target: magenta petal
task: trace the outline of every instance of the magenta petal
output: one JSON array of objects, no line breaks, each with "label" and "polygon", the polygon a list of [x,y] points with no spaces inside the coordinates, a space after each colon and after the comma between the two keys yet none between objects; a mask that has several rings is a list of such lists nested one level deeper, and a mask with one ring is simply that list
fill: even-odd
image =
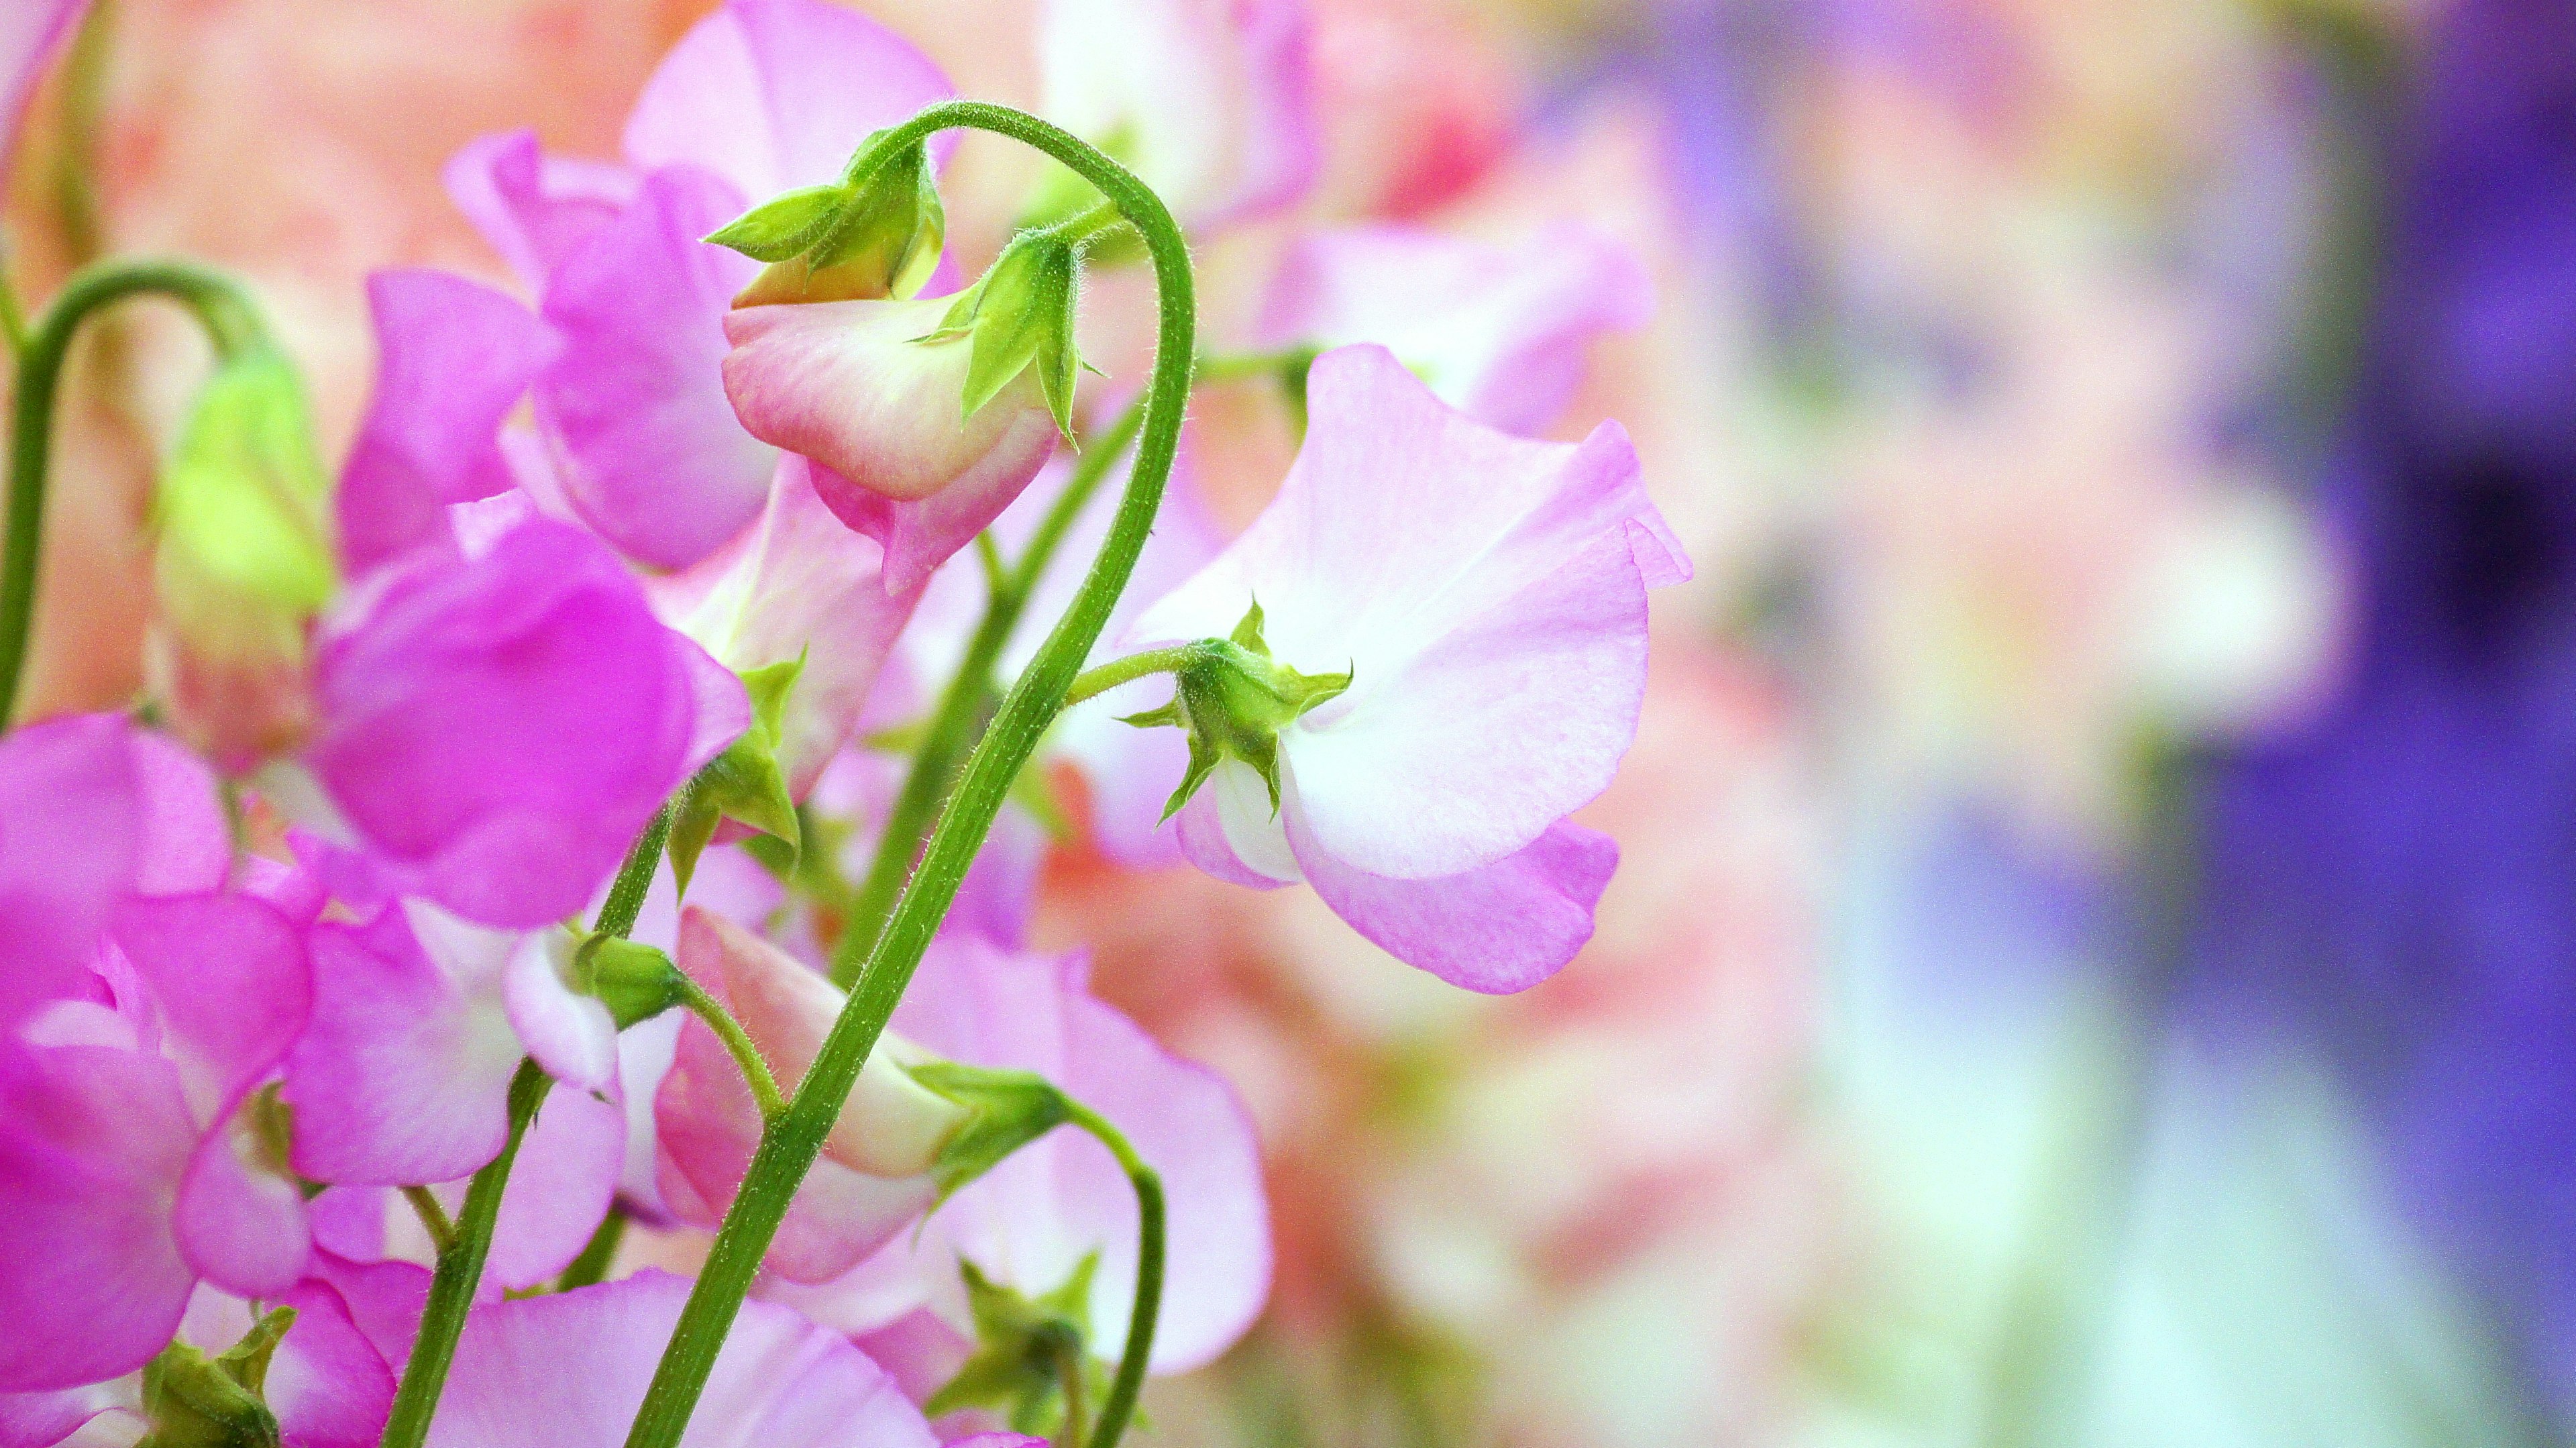
[{"label": "magenta petal", "polygon": [[503,972],[502,993],[510,1023],[528,1052],[556,1081],[581,1092],[605,1092],[614,1088],[617,1076],[617,1028],[606,1007],[598,998],[573,991],[560,973],[559,958],[571,950],[574,940],[563,932],[537,932],[519,943]]},{"label": "magenta petal", "polygon": [[536,383],[537,417],[555,446],[567,498],[593,528],[628,555],[658,567],[683,567],[705,556],[749,524],[764,502],[776,452],[743,430],[725,396],[721,366],[728,350],[721,321],[731,297],[757,269],[747,259],[699,240],[741,211],[744,196],[709,173],[679,166],[650,174],[633,204],[585,239],[554,273],[540,309],[562,338],[562,350]]},{"label": "magenta petal", "polygon": [[295,1109],[294,1167],[304,1176],[323,1181],[393,1185],[441,1182],[466,1176],[497,1155],[507,1136],[507,1085],[523,1052],[496,989],[469,993],[424,952],[403,909],[395,906],[363,926],[321,925],[311,933],[315,1003],[310,1027],[287,1056],[285,1098]]},{"label": "magenta petal", "polygon": [[312,1264],[313,1278],[337,1291],[352,1322],[387,1364],[407,1363],[417,1332],[431,1278],[430,1270],[413,1263],[397,1261],[360,1262],[343,1259],[327,1251],[316,1250]]},{"label": "magenta petal", "polygon": [[505,1190],[486,1269],[487,1279],[508,1289],[527,1288],[551,1281],[576,1257],[605,1216],[617,1186],[625,1155],[625,1110],[621,1099],[602,1096],[560,1081],[549,1092],[527,1134]]},{"label": "magenta petal", "polygon": [[542,292],[557,266],[591,234],[615,217],[633,198],[639,179],[620,165],[545,156],[532,130],[481,137],[461,150],[443,169],[442,178],[452,199],[531,292]]},{"label": "magenta petal", "polygon": [[313,990],[303,935],[283,914],[263,901],[240,895],[197,895],[130,900],[116,913],[112,938],[150,989],[162,1024],[161,1050],[175,1062],[199,1120],[212,1121],[228,1116],[240,1095],[270,1070],[302,1031],[312,1010]]},{"label": "magenta petal", "polygon": [[136,1413],[140,1380],[130,1378],[59,1391],[18,1393],[0,1392],[0,1448],[54,1448],[68,1440],[85,1425],[104,1414],[120,1410]]},{"label": "magenta petal", "polygon": [[340,480],[337,501],[344,565],[353,576],[417,546],[449,541],[446,507],[511,490],[514,478],[497,442],[502,422],[549,359],[554,343],[545,326],[518,301],[461,276],[425,269],[376,271],[367,282],[379,353],[374,393]]},{"label": "magenta petal", "polygon": [[174,1069],[158,1056],[101,1046],[21,1047],[0,1046],[0,1262],[0,1392],[68,1388],[98,1382],[138,1368],[170,1340],[196,1276],[181,1255],[171,1227],[171,1206],[197,1137]]},{"label": "magenta petal", "polygon": [[860,140],[954,94],[946,76],[900,36],[854,11],[818,0],[736,0],[694,26],[670,51],[648,81],[626,125],[624,151],[639,168],[689,163],[723,176],[755,203],[788,189],[836,180]]},{"label": "magenta petal", "polygon": [[277,1349],[263,1386],[263,1395],[277,1418],[286,1448],[369,1448],[380,1438],[396,1386],[394,1366],[360,1329],[342,1292],[325,1282],[309,1279],[265,1299],[297,1310],[297,1318]]},{"label": "magenta petal", "polygon": [[1617,865],[1618,847],[1609,837],[1565,822],[1552,826],[1531,845],[1505,860],[1445,879],[1399,880],[1369,875],[1347,866],[1318,848],[1291,806],[1288,834],[1301,866],[1322,900],[1361,934],[1401,960],[1466,989],[1492,994],[1520,991],[1549,978],[1592,936],[1594,907]]},{"label": "magenta petal", "polygon": [[100,714],[61,719],[23,727],[0,737],[0,961],[0,1024],[6,1024],[34,1003],[81,989],[94,943],[119,895],[135,883],[148,832],[129,723],[120,715]]},{"label": "magenta petal", "polygon": [[301,1279],[313,1245],[303,1199],[295,1182],[243,1159],[249,1143],[230,1120],[205,1135],[193,1157],[176,1203],[174,1225],[184,1256],[201,1275],[229,1292],[248,1297],[273,1297]]},{"label": "magenta petal", "polygon": [[[687,1281],[650,1270],[616,1282],[477,1308],[468,1319],[429,1442],[435,1448],[614,1448],[622,1442],[689,1291]],[[875,1448],[929,1448],[935,1441],[918,1411],[857,1348],[776,1303],[745,1302],[726,1337],[682,1443],[694,1448],[737,1443],[782,1448],[851,1444]]]},{"label": "magenta petal", "polygon": [[231,829],[211,770],[201,758],[165,735],[135,729],[129,735],[138,794],[143,813],[144,834],[134,888],[143,895],[171,895],[213,892],[224,887],[233,863]]},{"label": "magenta petal", "polygon": [[380,575],[379,586],[327,629],[317,649],[317,695],[323,720],[306,759],[347,819],[418,892],[486,924],[534,928],[578,912],[617,866],[651,815],[689,773],[701,730],[701,690],[687,656],[647,607],[635,580],[596,540],[565,524],[534,518],[501,537],[481,558],[416,557]]}]

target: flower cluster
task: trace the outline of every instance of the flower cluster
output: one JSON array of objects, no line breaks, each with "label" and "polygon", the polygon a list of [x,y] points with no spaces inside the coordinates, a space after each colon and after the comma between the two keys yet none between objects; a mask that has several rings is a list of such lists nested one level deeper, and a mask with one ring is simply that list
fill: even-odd
[{"label": "flower cluster", "polygon": [[[1263,889],[1299,883],[1386,954],[1471,991],[1519,991],[1563,968],[1588,939],[1617,848],[1568,818],[1611,784],[1646,696],[1648,591],[1690,576],[1618,425],[1550,442],[1592,334],[1642,318],[1637,263],[1572,224],[1496,249],[1402,228],[1311,229],[1286,250],[1241,354],[1199,356],[1188,246],[1295,204],[1315,173],[1305,17],[1295,3],[1063,0],[1043,7],[1041,114],[955,100],[942,72],[892,31],[822,0],[734,0],[686,34],[641,90],[614,162],[550,155],[525,131],[468,146],[444,182],[517,280],[515,293],[438,270],[381,271],[366,288],[379,351],[372,398],[336,477],[316,460],[299,379],[242,292],[216,273],[138,263],[65,291],[21,348],[19,417],[41,416],[78,324],[121,296],[160,292],[193,309],[216,357],[154,505],[153,667],[135,710],[25,723],[0,740],[0,1441],[46,1448],[86,1430],[228,1444],[676,1442],[693,1418],[758,1443],[1115,1443],[1144,1376],[1207,1364],[1245,1333],[1268,1297],[1271,1243],[1257,1144],[1234,1091],[1093,993],[1085,955],[1042,947],[1029,926],[1035,869],[1056,848]],[[1304,440],[1265,512],[1227,542],[1178,470],[1193,372],[1274,380]],[[1055,161],[980,278],[951,258],[939,181],[958,125],[1025,140]],[[1143,264],[1158,284],[1161,342],[1147,377],[1082,383],[1085,280]],[[0,634],[13,691],[39,557],[13,525]],[[10,31],[8,118],[79,5]],[[42,432],[17,439],[11,516],[43,501]]]}]

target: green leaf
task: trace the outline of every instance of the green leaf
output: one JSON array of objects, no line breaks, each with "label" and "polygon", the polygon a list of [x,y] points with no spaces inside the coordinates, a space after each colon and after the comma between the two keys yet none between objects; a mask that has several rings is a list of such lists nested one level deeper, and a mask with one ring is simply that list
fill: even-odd
[{"label": "green leaf", "polygon": [[852,189],[834,183],[791,190],[751,209],[703,239],[769,264],[801,256],[843,221],[859,197]]}]

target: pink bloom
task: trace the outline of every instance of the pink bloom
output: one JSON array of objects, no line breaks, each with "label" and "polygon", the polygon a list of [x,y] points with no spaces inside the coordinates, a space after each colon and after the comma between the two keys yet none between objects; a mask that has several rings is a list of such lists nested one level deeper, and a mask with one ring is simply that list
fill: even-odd
[{"label": "pink bloom", "polygon": [[888,551],[878,540],[843,527],[818,496],[804,461],[790,456],[779,460],[768,504],[754,525],[694,568],[647,585],[662,616],[736,674],[802,659],[804,664],[786,701],[777,759],[793,797],[802,801],[848,737],[878,672],[920,598],[919,587],[892,592],[885,578]]},{"label": "pink bloom", "polygon": [[285,1098],[295,1111],[293,1163],[309,1179],[339,1183],[330,1246],[355,1261],[385,1258],[384,1212],[410,1210],[378,1194],[350,1197],[350,1187],[458,1183],[497,1155],[507,1140],[507,1087],[523,1055],[533,1056],[556,1081],[533,1124],[504,1197],[487,1276],[499,1286],[524,1287],[555,1276],[579,1250],[610,1205],[624,1163],[626,1114],[621,1096],[617,1031],[600,1001],[571,992],[559,972],[573,937],[559,928],[525,934],[479,928],[416,899],[386,907],[365,925],[325,924],[313,928],[314,1002],[312,1023],[287,1058]]},{"label": "pink bloom", "polygon": [[301,1196],[275,1157],[276,1144],[263,1113],[243,1105],[302,1029],[311,1007],[311,979],[299,926],[273,905],[248,895],[209,893],[126,900],[100,943],[88,998],[59,1000],[31,1017],[16,1037],[0,1044],[0,1220],[0,1310],[12,1327],[0,1344],[0,1390],[53,1389],[99,1382],[140,1366],[168,1341],[200,1276],[242,1296],[274,1296],[302,1278],[311,1247]]},{"label": "pink bloom", "polygon": [[[1156,1372],[1182,1372],[1215,1359],[1242,1335],[1267,1299],[1271,1266],[1268,1214],[1253,1129],[1232,1089],[1210,1071],[1166,1053],[1130,1020],[1089,993],[1085,960],[1008,951],[971,936],[944,936],[934,943],[895,1019],[906,1040],[958,1061],[1037,1072],[1112,1121],[1162,1178],[1168,1205],[1166,1282],[1151,1364]],[[1113,1361],[1121,1352],[1133,1299],[1137,1222],[1133,1188],[1098,1142],[1068,1126],[1028,1146],[946,1203],[918,1234],[897,1239],[844,1279],[817,1287],[772,1289],[837,1328],[862,1332],[883,1329],[925,1306],[968,1331],[958,1261],[970,1260],[995,1279],[1034,1297],[1064,1284],[1087,1254],[1101,1254],[1089,1305],[1092,1350]]]},{"label": "pink bloom", "polygon": [[319,725],[304,758],[351,830],[401,889],[488,924],[531,928],[560,920],[584,907],[670,792],[748,724],[748,707],[738,681],[652,615],[637,584],[598,542],[562,523],[536,518],[507,531],[474,557],[424,550],[378,572],[326,625],[316,644]]},{"label": "pink bloom", "polygon": [[923,340],[941,327],[951,301],[858,300],[752,306],[728,312],[722,325],[734,349],[722,359],[723,387],[744,427],[757,437],[814,460],[814,488],[846,525],[886,541],[889,589],[909,589],[973,538],[1021,492],[1053,451],[1058,430],[1041,390],[1037,367],[1028,367],[969,418],[962,409],[973,339]]},{"label": "pink bloom", "polygon": [[87,0],[19,0],[0,14],[0,179],[5,179],[17,136],[35,92],[57,48],[64,43],[87,9]]},{"label": "pink bloom", "polygon": [[1603,332],[1641,327],[1651,315],[1650,283],[1639,261],[1625,248],[1586,227],[1556,225],[1507,250],[1400,224],[1311,232],[1292,246],[1272,284],[1259,331],[1266,346],[1380,343],[1396,354],[1445,402],[1491,427],[1522,435],[1542,432],[1560,415],[1582,379],[1587,343]]},{"label": "pink bloom", "polygon": [[1310,376],[1311,431],[1275,503],[1207,569],[1149,609],[1128,635],[1137,644],[1226,636],[1259,600],[1275,659],[1310,674],[1352,670],[1350,688],[1279,729],[1279,807],[1251,765],[1227,758],[1178,816],[1183,851],[1212,875],[1264,887],[1305,879],[1343,919],[1396,956],[1473,990],[1516,991],[1550,975],[1590,936],[1592,907],[1616,862],[1615,845],[1563,819],[1606,787],[1635,730],[1646,660],[1646,589],[1686,579],[1689,565],[1641,487],[1636,456],[1614,423],[1577,446],[1527,442],[1496,433],[1447,408],[1385,349],[1359,345],[1320,357]]},{"label": "pink bloom", "polygon": [[1186,228],[1208,231],[1290,205],[1311,186],[1319,162],[1308,70],[1308,21],[1301,0],[1048,0],[1039,37],[1044,115],[1116,155],[1156,191]]},{"label": "pink bloom", "polygon": [[775,451],[745,432],[726,403],[717,366],[727,351],[721,321],[730,299],[757,271],[752,262],[698,240],[746,208],[787,188],[831,181],[863,137],[951,94],[946,78],[900,38],[853,12],[818,0],[735,0],[686,34],[646,85],[624,132],[625,164],[544,157],[530,132],[490,137],[462,151],[447,172],[451,193],[533,293],[557,350],[533,378],[534,407],[568,501],[592,527],[634,558],[663,567],[691,565],[741,531],[762,509],[775,463]]},{"label": "pink bloom", "polygon": [[[468,1319],[428,1442],[436,1448],[612,1448],[623,1441],[689,1292],[686,1280],[650,1271],[577,1291],[477,1307]],[[746,1302],[727,1335],[682,1442],[692,1448],[738,1443],[780,1448],[849,1444],[878,1448],[932,1448],[936,1441],[917,1409],[860,1350],[781,1305]]]}]

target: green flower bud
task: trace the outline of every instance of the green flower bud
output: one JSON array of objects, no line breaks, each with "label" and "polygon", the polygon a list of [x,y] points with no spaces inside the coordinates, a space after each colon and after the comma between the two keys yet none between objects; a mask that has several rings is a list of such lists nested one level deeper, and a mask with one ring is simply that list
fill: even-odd
[{"label": "green flower bud", "polygon": [[1170,704],[1121,719],[1134,727],[1175,726],[1187,730],[1190,759],[1182,781],[1162,811],[1166,820],[1184,806],[1223,759],[1235,759],[1252,767],[1265,782],[1274,814],[1282,803],[1277,751],[1279,731],[1300,716],[1348,689],[1352,672],[1312,676],[1274,661],[1262,636],[1263,612],[1256,601],[1227,640],[1201,640],[1174,674],[1175,692]]},{"label": "green flower bud", "polygon": [[292,1308],[277,1308],[260,1319],[238,1344],[212,1360],[185,1343],[173,1342],[143,1368],[142,1407],[153,1425],[137,1448],[276,1448],[281,1442],[278,1421],[263,1400],[265,1375],[277,1346],[297,1316]]},{"label": "green flower bud", "polygon": [[655,947],[621,937],[594,933],[575,947],[570,974],[572,988],[603,1001],[620,1031],[659,1015],[683,1002],[678,968],[666,953]]}]

